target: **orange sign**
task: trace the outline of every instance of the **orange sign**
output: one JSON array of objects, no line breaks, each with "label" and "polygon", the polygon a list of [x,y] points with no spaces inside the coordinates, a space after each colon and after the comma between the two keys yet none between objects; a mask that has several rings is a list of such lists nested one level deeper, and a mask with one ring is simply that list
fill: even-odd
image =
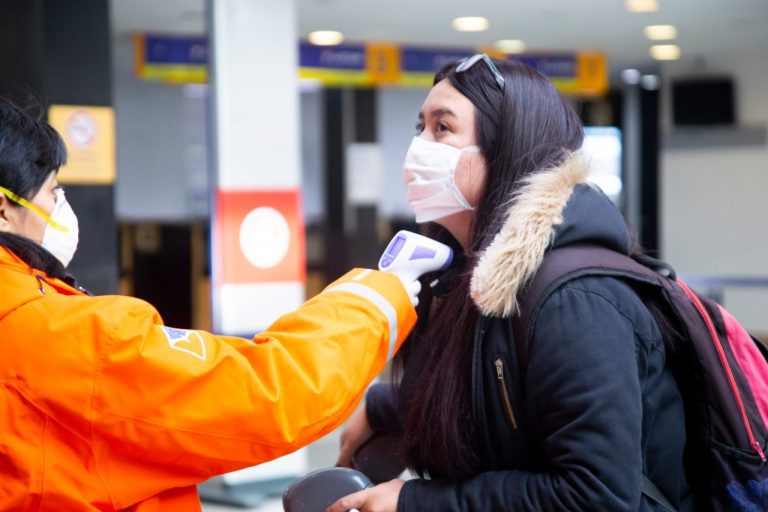
[{"label": "orange sign", "polygon": [[399,47],[392,44],[370,43],[365,47],[366,57],[366,69],[370,76],[373,83],[380,85],[393,85],[397,84],[399,78],[400,62],[400,54]]},{"label": "orange sign", "polygon": [[306,281],[304,229],[300,205],[300,194],[298,189],[286,190],[219,190],[216,197],[215,236],[217,245],[215,267],[216,285],[287,281]]},{"label": "orange sign", "polygon": [[50,124],[62,137],[68,150],[68,159],[66,165],[61,168],[58,174],[58,182],[70,184],[112,184],[116,178],[114,111],[109,107],[51,105],[48,114]]},{"label": "orange sign", "polygon": [[581,52],[577,54],[578,63],[577,70],[577,77],[579,85],[579,92],[584,95],[603,96],[608,92],[608,72],[606,60],[604,54],[593,52]]}]

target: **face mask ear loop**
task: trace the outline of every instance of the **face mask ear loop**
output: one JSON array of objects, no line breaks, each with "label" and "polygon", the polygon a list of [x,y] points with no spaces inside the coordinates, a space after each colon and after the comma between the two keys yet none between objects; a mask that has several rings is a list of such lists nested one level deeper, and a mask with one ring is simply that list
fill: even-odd
[{"label": "face mask ear loop", "polygon": [[[53,228],[59,231],[66,233],[69,231],[67,227],[56,222],[44,211],[39,207],[14,193],[4,187],[0,187],[0,191],[10,200],[27,209],[32,211],[40,216]],[[60,198],[60,193],[57,193],[56,207],[59,205]]]},{"label": "face mask ear loop", "polygon": [[452,172],[450,184],[451,191],[459,202],[468,210],[475,210],[475,207],[470,205],[459,189],[456,183],[455,175],[458,167],[458,161],[465,152],[470,153],[480,153],[482,149],[477,145],[472,145],[460,149],[455,165],[452,166]]},{"label": "face mask ear loop", "polygon": [[459,161],[464,153],[479,153],[482,151],[478,145],[471,145],[463,148],[457,148],[458,152],[456,158],[456,160],[452,162],[452,178],[455,177],[455,173],[458,167]]},{"label": "face mask ear loop", "polygon": [[455,182],[455,179],[451,179],[450,188],[451,192],[459,203],[467,210],[474,210],[476,207],[471,206],[463,195],[458,188]]}]

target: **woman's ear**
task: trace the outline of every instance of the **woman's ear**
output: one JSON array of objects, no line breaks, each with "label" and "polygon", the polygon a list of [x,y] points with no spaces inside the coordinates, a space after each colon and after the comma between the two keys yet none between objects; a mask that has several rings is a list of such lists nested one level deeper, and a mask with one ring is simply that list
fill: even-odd
[{"label": "woman's ear", "polygon": [[0,232],[13,233],[12,225],[12,217],[13,213],[9,210],[14,207],[10,204],[10,201],[4,194],[0,193]]}]

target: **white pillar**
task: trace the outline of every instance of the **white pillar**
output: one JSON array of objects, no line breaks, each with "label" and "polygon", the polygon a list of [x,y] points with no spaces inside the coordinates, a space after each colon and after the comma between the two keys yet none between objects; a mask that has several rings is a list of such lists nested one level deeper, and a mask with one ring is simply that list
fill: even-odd
[{"label": "white pillar", "polygon": [[[300,148],[298,124],[298,43],[294,0],[209,0],[211,23],[211,53],[212,117],[214,140],[213,163],[216,187],[213,214],[213,329],[230,334],[247,335],[265,328],[279,315],[298,306],[304,300],[304,242],[303,223],[297,206],[300,183]],[[260,206],[265,208],[245,219],[247,215]]]},{"label": "white pillar", "polygon": [[[214,332],[250,336],[267,327],[276,317],[297,307],[304,299],[305,262],[303,221],[300,211],[300,145],[298,125],[298,41],[294,0],[207,0],[209,22],[212,143],[214,198],[212,213],[212,260],[213,320]],[[299,476],[306,471],[306,452],[299,452],[278,461],[224,476],[228,484]]]}]

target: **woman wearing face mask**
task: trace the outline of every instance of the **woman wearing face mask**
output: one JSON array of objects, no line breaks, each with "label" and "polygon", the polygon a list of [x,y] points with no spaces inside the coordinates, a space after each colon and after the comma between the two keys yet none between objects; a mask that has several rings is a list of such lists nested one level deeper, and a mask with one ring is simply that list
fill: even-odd
[{"label": "woman wearing face mask", "polygon": [[680,512],[693,509],[683,467],[685,436],[682,400],[673,377],[664,366],[665,354],[660,332],[647,308],[626,282],[612,277],[580,277],[559,288],[545,301],[533,327],[526,372],[519,371],[511,321],[522,293],[549,249],[575,244],[597,244],[628,255],[634,247],[620,212],[602,192],[585,183],[589,162],[579,153],[584,133],[578,117],[546,78],[526,65],[478,55],[441,69],[419,113],[420,131],[405,155],[404,172],[409,201],[418,222],[429,222],[427,233],[464,251],[455,272],[433,287],[424,286],[420,302],[420,318],[405,351],[398,355],[402,376],[398,387],[377,384],[368,391],[365,407],[356,412],[343,433],[338,465],[351,465],[353,453],[374,433],[401,435],[401,451],[409,468],[423,478],[394,480],[343,498],[327,510],[337,512],[355,507],[363,511],[634,511],[665,510],[641,492],[645,474]]},{"label": "woman wearing face mask", "polygon": [[78,221],[57,181],[57,171],[67,158],[63,142],[53,128],[0,100],[0,510],[55,510],[66,511],[127,510],[178,511],[201,510],[195,485],[211,476],[267,461],[293,451],[333,430],[350,414],[368,384],[402,342],[416,320],[411,298],[395,275],[374,271],[352,271],[294,312],[279,318],[268,330],[249,340],[163,326],[157,311],[148,303],[125,296],[88,296],[65,271],[78,242]]}]

